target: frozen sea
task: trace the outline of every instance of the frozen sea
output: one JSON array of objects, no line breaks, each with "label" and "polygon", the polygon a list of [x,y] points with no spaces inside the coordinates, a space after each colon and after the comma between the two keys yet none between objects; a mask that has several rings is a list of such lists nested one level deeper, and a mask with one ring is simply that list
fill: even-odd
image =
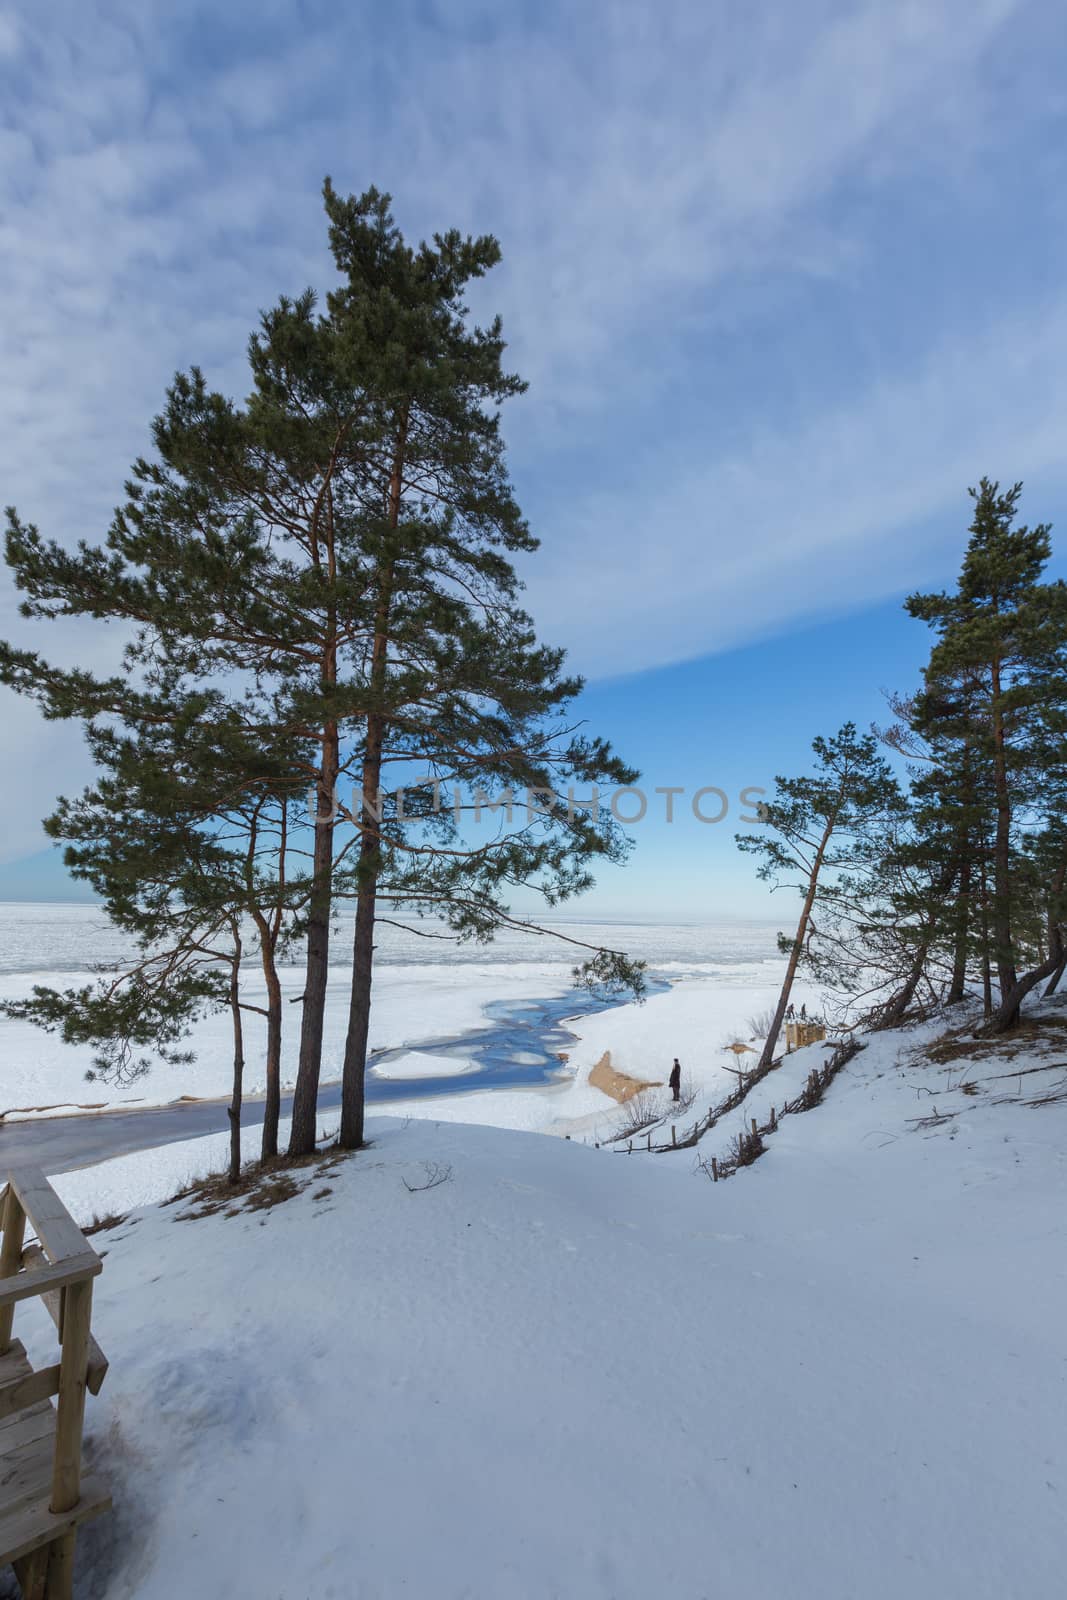
[{"label": "frozen sea", "polygon": [[[710,972],[776,957],[776,924],[768,921],[654,922],[557,918],[547,925],[570,939],[621,948],[662,970]],[[116,962],[132,952],[133,945],[113,928],[99,908],[86,904],[0,902],[0,974],[81,973],[96,965]],[[452,966],[572,964],[582,953],[560,939],[515,932],[505,933],[490,945],[448,943],[428,935],[443,931],[426,923],[421,930],[381,926],[377,936],[377,961],[386,966]],[[350,965],[351,915],[341,915],[336,923],[330,963],[342,968]]]},{"label": "frozen sea", "polygon": [[[507,1117],[540,1118],[544,1108],[522,1097],[563,1086],[575,1070],[582,1033],[606,1007],[572,985],[571,970],[583,952],[573,941],[622,949],[649,962],[653,996],[684,988],[705,1020],[709,1040],[718,1048],[723,1030],[737,1029],[772,999],[782,972],[774,924],[762,922],[666,923],[561,919],[554,924],[565,939],[509,932],[491,945],[458,945],[425,936],[440,929],[381,927],[371,1022],[368,1098],[416,1110],[416,1102],[471,1101],[479,1093],[482,1116],[492,1110],[492,1095],[508,1095]],[[128,1082],[89,1081],[93,1053],[23,1022],[0,1017],[0,1116],[12,1137],[26,1120],[211,1102],[230,1093],[232,1048],[228,1015],[223,1011],[198,1019],[187,1040],[194,1059],[181,1065],[152,1060],[148,1071]],[[130,947],[92,904],[0,904],[0,1000],[22,997],[36,984],[71,989],[130,953]],[[320,1104],[325,1111],[336,1097],[347,1025],[350,916],[338,919],[326,1016]],[[246,1016],[244,1092],[250,1104],[264,1091],[262,1020],[250,1011]],[[295,1002],[284,1011],[283,1091],[295,1082],[300,1010]],[[304,976],[297,957],[281,972],[286,998],[298,1003]],[[254,959],[245,970],[245,997],[254,1005],[264,1000],[263,978]],[[647,1008],[632,1008],[632,1021],[619,1014],[628,1037],[636,1037]],[[194,1114],[209,1127],[213,1113],[203,1107]],[[672,1048],[669,1029],[657,1048]]]}]

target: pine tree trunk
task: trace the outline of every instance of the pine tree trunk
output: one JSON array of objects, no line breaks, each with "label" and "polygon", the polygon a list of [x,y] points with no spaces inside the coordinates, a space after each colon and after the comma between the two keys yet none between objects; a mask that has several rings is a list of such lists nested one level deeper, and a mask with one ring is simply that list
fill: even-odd
[{"label": "pine tree trunk", "polygon": [[230,1147],[228,1175],[230,1183],[236,1183],[240,1177],[242,1161],[241,1142],[241,1126],[243,1091],[244,1052],[243,1045],[243,1025],[239,1000],[239,973],[238,968],[240,947],[238,943],[238,954],[231,969],[230,1002],[234,1045],[232,1094],[228,1114],[230,1126]]},{"label": "pine tree trunk", "polygon": [[335,794],[339,760],[337,723],[329,723],[324,731],[323,757],[314,834],[313,881],[306,926],[307,948],[299,1058],[288,1153],[292,1157],[310,1154],[315,1150],[318,1095],[328,974],[334,833]]},{"label": "pine tree trunk", "polygon": [[[380,709],[368,715],[361,799],[361,835],[349,1018],[344,1055],[339,1143],[343,1149],[359,1149],[364,1141],[366,1067],[372,990],[377,883],[381,860],[378,809],[386,720]],[[390,559],[380,570],[370,677],[372,702],[381,700],[387,683],[389,635],[395,567]],[[403,475],[409,420],[406,408],[398,419],[398,432],[385,505],[387,525],[394,532],[399,526],[403,489]]]},{"label": "pine tree trunk", "polygon": [[968,951],[970,882],[971,878],[971,865],[969,857],[965,854],[961,864],[955,905],[954,960],[951,982],[947,997],[947,1004],[959,1004],[965,998]]},{"label": "pine tree trunk", "polygon": [[343,1071],[341,1117],[339,1142],[343,1149],[359,1149],[364,1141],[365,1099],[365,1079],[372,989],[374,932],[375,928],[377,878],[371,867],[371,874],[358,890],[353,951],[353,974]]},{"label": "pine tree trunk", "polygon": [[993,1014],[990,950],[989,900],[988,893],[988,869],[985,858],[988,854],[988,846],[983,842],[983,853],[980,894],[980,923],[982,956],[981,960],[983,995],[983,1017],[988,1020]]},{"label": "pine tree trunk", "polygon": [[932,926],[916,951],[910,968],[903,984],[900,989],[890,1000],[874,1026],[874,1031],[880,1031],[894,1027],[903,1018],[923,976],[930,947],[933,940],[934,930]]},{"label": "pine tree trunk", "polygon": [[994,840],[994,870],[992,930],[996,965],[1002,1005],[1017,983],[1012,935],[1010,864],[1012,809],[1007,774],[1000,663],[995,659],[992,668],[992,685],[991,706],[993,725],[994,763],[994,790],[996,802],[996,824]]},{"label": "pine tree trunk", "polygon": [[1060,959],[1043,993],[1046,998],[1051,997],[1055,992],[1067,967],[1067,950],[1064,946],[1063,928],[1061,920],[1062,908],[1059,903],[1056,886],[1058,880],[1061,892],[1067,871],[1066,866],[1053,883],[1047,918],[1048,949],[1050,954],[1057,953]]},{"label": "pine tree trunk", "polygon": [[772,1026],[766,1040],[758,1065],[759,1069],[768,1067],[774,1059],[774,1052],[788,1005],[816,894],[818,880],[827,848],[836,820],[836,812],[827,821],[813,862],[809,883]]},{"label": "pine tree trunk", "polygon": [[891,999],[875,1024],[874,1032],[894,1027],[906,1013],[923,974],[929,945],[926,941],[916,953],[908,974],[900,990]]},{"label": "pine tree trunk", "polygon": [[[364,1143],[365,1081],[372,989],[377,883],[381,860],[377,813],[386,719],[378,712],[368,717],[362,784],[361,829],[350,1007],[344,1057],[339,1142],[342,1148],[357,1149]],[[380,598],[371,671],[372,693],[380,694],[386,685],[388,634],[392,570],[386,569]]]},{"label": "pine tree trunk", "polygon": [[875,1031],[884,1030],[894,1026],[901,1020],[912,1000],[924,973],[928,954],[938,930],[941,897],[949,891],[956,870],[953,864],[944,872],[931,891],[934,902],[927,917],[920,942],[916,949],[907,975],[899,991],[891,997],[874,1026]]},{"label": "pine tree trunk", "polygon": [[261,1156],[264,1160],[277,1155],[281,1092],[282,1010],[282,992],[273,950],[263,945],[263,967],[267,992],[267,1029],[265,1110],[262,1134]]},{"label": "pine tree trunk", "polygon": [[[1067,965],[1067,949],[1064,944],[1063,930],[1056,914],[1052,914],[1049,923],[1049,952],[1043,961],[1021,979],[1017,978],[1014,984],[1006,993],[1002,991],[1000,1004],[982,1031],[986,1036],[997,1036],[1015,1026],[1019,1019],[1022,1001],[1039,984]],[[1058,868],[1052,881],[1050,898],[1052,905],[1058,907],[1067,877],[1067,859]]]},{"label": "pine tree trunk", "polygon": [[1010,1030],[1019,1020],[1022,1001],[1037,985],[1057,971],[1061,960],[1061,949],[1057,948],[1046,960],[1021,979],[1017,979],[1015,985],[1002,996],[1001,1001],[982,1031],[983,1035],[996,1036]]},{"label": "pine tree trunk", "polygon": [[1067,969],[1067,960],[1061,960],[1044,991],[1044,997],[1051,997],[1056,991]]}]

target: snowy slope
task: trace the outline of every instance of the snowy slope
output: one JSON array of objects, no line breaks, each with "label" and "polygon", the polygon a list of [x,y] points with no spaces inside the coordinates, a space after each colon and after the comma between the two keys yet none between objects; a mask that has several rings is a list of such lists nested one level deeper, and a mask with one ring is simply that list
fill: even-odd
[{"label": "snowy slope", "polygon": [[[375,1120],[373,1148],[342,1163],[275,1209],[181,1221],[182,1207],[148,1209],[96,1242],[108,1251],[94,1320],[113,1370],[88,1414],[91,1439],[114,1483],[115,1515],[82,1535],[81,1597],[168,1600],[178,1595],[463,1600],[645,1600],[645,1596],[892,1600],[1051,1600],[1063,1593],[1067,1285],[1063,1196],[1067,1106],[1018,1103],[1058,1079],[1055,1051],[999,1063],[901,1063],[923,1044],[923,1033],[881,1037],[844,1071],[819,1109],[786,1121],[759,1162],[718,1186],[693,1173],[693,1156],[627,1157],[521,1133],[423,1121]],[[88,1205],[93,1183],[122,1187],[102,1170],[65,1177]],[[1015,1103],[996,1103],[1026,1059],[1048,1071],[1019,1079]],[[983,1075],[996,1081],[968,1095],[959,1084]],[[434,1173],[446,1181],[411,1194]]]}]

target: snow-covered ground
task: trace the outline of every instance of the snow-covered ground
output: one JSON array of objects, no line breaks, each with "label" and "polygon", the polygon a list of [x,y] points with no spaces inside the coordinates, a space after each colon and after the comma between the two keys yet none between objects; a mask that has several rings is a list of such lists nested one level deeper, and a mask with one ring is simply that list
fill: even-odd
[{"label": "snow-covered ground", "polygon": [[[165,1104],[184,1095],[208,1097],[228,1094],[231,1075],[232,1045],[227,1014],[221,1013],[200,1020],[189,1042],[196,1055],[192,1064],[175,1066],[156,1061],[148,1075],[127,1087],[85,1082],[93,1052],[89,1047],[72,1047],[28,1023],[0,1019],[3,1056],[1,1109],[42,1106],[141,1106]],[[490,962],[458,968],[449,964],[385,967],[375,988],[369,1047],[374,1051],[489,1027],[483,1008],[491,1002],[565,994],[570,985],[569,967],[562,963],[496,964]],[[329,991],[323,1061],[324,1080],[340,1076],[349,1010],[344,971],[339,969]],[[90,974],[11,974],[0,977],[0,999],[22,997],[38,981],[74,988]],[[254,1018],[250,1020],[245,1085],[248,1095],[262,1092],[265,1086]],[[286,1087],[293,1087],[299,1031],[297,1008],[286,1007],[287,1045],[283,1073]],[[283,989],[289,999],[302,993],[303,975],[292,968],[283,972]],[[249,1003],[263,1004],[264,986],[253,972],[246,980]],[[440,1058],[432,1059],[421,1075],[440,1075]],[[447,1070],[461,1073],[471,1064],[452,1058]],[[389,1066],[390,1076],[413,1076],[413,1070],[397,1072],[395,1062]]]},{"label": "snow-covered ground", "polygon": [[[590,1071],[606,1050],[615,1068],[630,1076],[665,1086],[646,1093],[642,1101],[667,1113],[672,1103],[666,1084],[675,1055],[681,1062],[683,1090],[694,1098],[681,1114],[687,1126],[736,1086],[738,1057],[726,1047],[733,1042],[751,1043],[752,1051],[739,1059],[750,1069],[758,1060],[760,1043],[749,1024],[775,1005],[781,976],[771,964],[736,974],[681,974],[669,991],[595,1015],[577,1018],[569,1025],[578,1038],[558,1084],[532,1089],[490,1089],[405,1101],[404,1114],[565,1135],[593,1143],[624,1126],[628,1114],[588,1081]],[[818,994],[809,984],[797,983],[794,993],[796,1006],[818,1007]]]},{"label": "snow-covered ground", "polygon": [[[1066,1103],[1026,1104],[1067,1079],[1056,1037],[1017,1053],[935,1064],[919,1054],[930,1029],[879,1037],[844,1070],[818,1109],[786,1120],[756,1165],[715,1186],[694,1170],[694,1155],[622,1156],[513,1131],[424,1120],[373,1119],[371,1149],[307,1178],[301,1194],[274,1207],[188,1220],[183,1205],[144,1210],[95,1240],[107,1252],[93,1322],[113,1366],[101,1397],[88,1403],[89,1438],[114,1486],[115,1513],[80,1536],[79,1595],[99,1600],[246,1595],[519,1600],[782,1595],[804,1600],[1052,1600],[1062,1594],[1067,1466]],[[136,1199],[137,1156],[57,1180],[80,1216]],[[779,1105],[817,1054],[796,1055],[760,1089]],[[47,1317],[19,1308],[20,1329],[45,1342]]]},{"label": "snow-covered ground", "polygon": [[[375,1076],[380,1081],[467,1074],[474,1062],[458,1054],[435,1052],[434,1041],[485,1030],[491,1025],[484,1009],[491,1004],[564,996],[572,989],[571,968],[582,952],[551,938],[508,937],[489,947],[445,945],[402,930],[383,929],[371,1016],[371,1051],[411,1047],[401,1061],[385,1062]],[[180,1098],[225,1096],[230,1091],[232,1048],[226,1014],[199,1021],[189,1041],[194,1062],[175,1067],[156,1061],[147,1075],[126,1086],[86,1082],[92,1049],[69,1046],[29,1024],[0,1017],[0,1112],[13,1121],[47,1111],[155,1106]],[[702,1048],[714,1049],[720,1032],[737,1029],[776,992],[782,967],[771,924],[631,925],[564,923],[560,928],[572,937],[617,945],[647,959],[669,980],[703,985],[709,999],[700,1007]],[[109,961],[124,955],[122,942],[94,906],[0,906],[0,1000],[25,997],[36,983],[72,989],[91,980],[90,960]],[[339,1077],[348,1015],[347,969],[341,964],[330,971],[323,1059],[323,1080]],[[251,1013],[246,1022],[245,1093],[250,1096],[264,1091],[262,1027]],[[285,1006],[284,1087],[294,1084],[299,1027],[297,1006]],[[296,966],[282,969],[283,988],[290,1001],[302,993],[303,973]],[[265,991],[261,976],[251,964],[245,977],[249,1002],[262,1005]],[[653,1064],[679,1048],[670,1040],[648,1038],[648,1057]],[[333,940],[339,964],[350,943],[344,926]],[[575,991],[575,1011],[581,1010],[582,995]],[[659,1014],[652,1000],[647,1014]]]}]

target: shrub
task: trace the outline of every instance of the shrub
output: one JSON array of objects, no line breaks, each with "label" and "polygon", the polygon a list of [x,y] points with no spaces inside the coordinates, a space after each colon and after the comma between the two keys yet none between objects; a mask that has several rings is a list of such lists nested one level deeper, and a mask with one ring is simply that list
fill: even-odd
[{"label": "shrub", "polygon": [[752,1039],[766,1039],[772,1029],[775,1013],[775,1008],[769,1006],[763,1010],[754,1014],[747,1019],[747,1025]]}]

